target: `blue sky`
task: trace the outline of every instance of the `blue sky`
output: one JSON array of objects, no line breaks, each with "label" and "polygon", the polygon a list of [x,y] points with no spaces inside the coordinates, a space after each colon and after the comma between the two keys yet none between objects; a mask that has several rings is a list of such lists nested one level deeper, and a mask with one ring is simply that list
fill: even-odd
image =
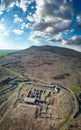
[{"label": "blue sky", "polygon": [[0,0],[0,49],[24,49],[29,47],[33,45],[51,45],[70,48],[80,51],[81,51],[81,1],[79,0]]}]

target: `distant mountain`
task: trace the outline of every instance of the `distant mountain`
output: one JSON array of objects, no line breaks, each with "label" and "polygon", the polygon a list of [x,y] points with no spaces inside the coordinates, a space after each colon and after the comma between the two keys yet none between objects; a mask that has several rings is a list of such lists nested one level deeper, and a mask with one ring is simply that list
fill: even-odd
[{"label": "distant mountain", "polygon": [[1,59],[0,60],[0,64],[2,64],[2,66],[9,68],[17,72],[21,73],[26,76],[29,75],[32,77],[45,80],[46,81],[50,83],[58,83],[62,85],[71,86],[71,85],[76,86],[77,86],[81,87],[81,53],[70,49],[57,47],[53,46],[49,46],[48,45],[44,46],[33,46],[29,48],[22,51],[19,51],[9,55]]},{"label": "distant mountain", "polygon": [[17,50],[10,50],[4,49],[6,50],[1,49],[0,52],[1,53],[11,53],[19,51]]}]

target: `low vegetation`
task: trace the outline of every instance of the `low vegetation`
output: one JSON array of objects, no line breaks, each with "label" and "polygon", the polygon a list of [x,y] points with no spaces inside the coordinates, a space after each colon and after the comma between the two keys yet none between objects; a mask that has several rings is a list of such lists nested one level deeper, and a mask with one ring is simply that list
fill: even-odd
[{"label": "low vegetation", "polygon": [[69,86],[70,90],[76,95],[79,95],[80,93],[80,88],[75,86]]},{"label": "low vegetation", "polygon": [[[81,89],[81,53],[67,49],[55,47],[48,46],[44,46],[42,47],[32,47],[26,50],[21,51],[8,55],[6,55],[10,53],[0,51],[0,87],[1,91],[6,90],[5,92],[0,95],[1,100],[0,111],[0,128],[3,130],[34,130],[38,130],[42,129],[45,130],[49,129],[50,130],[54,129],[58,130],[61,126],[63,126],[61,130],[63,130],[70,125],[67,129],[70,130],[77,129],[77,130],[81,129],[81,107],[78,109],[80,109],[78,114],[76,118],[73,119],[71,125],[69,124],[70,120],[70,117],[71,111],[73,116],[76,105],[74,101],[74,93],[76,96],[78,100],[79,97],[81,104],[81,93],[80,95]],[[29,104],[25,104],[24,100],[27,95],[27,89],[31,89],[36,87],[36,89],[47,89],[49,84],[53,85],[58,84],[61,86],[65,86],[65,87],[69,86],[69,88],[73,93],[68,94],[69,90],[65,93],[66,89],[63,90],[58,93],[53,93],[53,91],[49,89],[51,93],[51,95],[47,98],[46,102],[47,101],[49,106],[48,113],[44,113],[44,106],[41,116],[36,119],[35,118],[34,116],[35,112],[35,107],[37,106],[29,106]],[[41,97],[42,100],[44,100],[46,96],[46,93],[43,93]],[[50,115],[51,111],[53,113],[51,117]]]},{"label": "low vegetation", "polygon": [[0,57],[3,57],[7,55],[7,53],[4,53],[0,52]]}]

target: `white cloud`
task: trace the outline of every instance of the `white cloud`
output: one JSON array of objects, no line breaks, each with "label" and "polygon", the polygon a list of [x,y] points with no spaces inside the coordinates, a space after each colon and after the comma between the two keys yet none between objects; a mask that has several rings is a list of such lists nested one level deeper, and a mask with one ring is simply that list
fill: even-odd
[{"label": "white cloud", "polygon": [[21,35],[23,32],[23,30],[15,29],[14,28],[13,32],[18,35]]},{"label": "white cloud", "polygon": [[26,12],[27,9],[29,4],[35,0],[21,0],[20,2],[16,1],[16,6],[20,7],[23,11],[24,12]]},{"label": "white cloud", "polygon": [[62,39],[62,33],[58,33],[60,34],[55,35],[55,39],[58,40]]},{"label": "white cloud", "polygon": [[62,40],[61,44],[62,42],[62,45],[66,45],[67,44],[67,40]]},{"label": "white cloud", "polygon": [[40,0],[36,0],[36,4],[37,4],[36,8],[37,8],[36,12],[33,16],[33,17],[36,22],[36,24],[34,24],[33,29],[33,30],[38,31],[44,32],[46,36],[47,35],[54,35],[67,31],[65,30],[69,30],[70,21],[72,17],[71,1],[70,3],[69,1],[66,5],[65,0],[44,0],[40,2]]},{"label": "white cloud", "polygon": [[23,22],[21,25],[21,29],[23,30],[25,28],[26,29],[30,28],[31,25],[28,23]]},{"label": "white cloud", "polygon": [[31,22],[35,21],[34,20],[33,16],[29,15],[27,15],[27,19]]},{"label": "white cloud", "polygon": [[39,19],[44,18],[48,17],[47,16],[51,17],[52,16],[58,18],[56,17],[66,18],[64,19],[70,18],[71,20],[72,15],[72,13],[71,15],[72,11],[69,4],[69,7],[67,3],[67,6],[64,1],[65,0],[59,0],[61,1],[57,0],[44,0],[40,2],[40,0],[36,0],[37,6],[37,10],[35,16],[36,14],[36,19],[38,16]]},{"label": "white cloud", "polygon": [[53,35],[55,36],[46,40],[50,42],[53,43],[60,42],[61,44],[62,40],[62,33],[57,33],[59,34]]},{"label": "white cloud", "polygon": [[31,35],[30,39],[39,39],[44,38],[48,38],[48,34],[47,37],[44,32],[38,31],[34,31]]},{"label": "white cloud", "polygon": [[28,4],[29,4],[34,1],[36,0],[1,0],[0,9],[4,10],[5,9],[9,9],[13,7],[14,7],[14,5],[18,6],[19,7],[25,12],[27,9]]},{"label": "white cloud", "polygon": [[4,14],[2,13],[4,12],[0,11],[0,15]]},{"label": "white cloud", "polygon": [[[12,0],[2,0],[2,3],[0,9],[0,15],[4,12],[1,10],[6,9],[7,11],[7,12],[14,7],[15,3],[20,9],[21,8],[23,12],[21,16],[25,16],[25,21],[20,17],[16,13],[14,16],[14,23],[19,23],[18,28],[20,29],[15,28],[13,31],[15,34],[20,35],[24,32],[24,28],[25,30],[29,28],[30,28],[34,30],[35,32],[31,34],[30,38],[28,39],[31,40],[34,44],[38,44],[40,43],[39,40],[44,37],[45,39],[46,37],[48,38],[47,40],[51,42],[59,42],[63,45],[69,44],[68,45],[74,44],[79,45],[80,45],[81,41],[81,38],[76,36],[75,36],[70,39],[62,39],[62,32],[65,32],[65,35],[67,35],[69,31],[69,26],[73,16],[73,13],[71,5],[72,4],[72,0],[68,0],[71,1],[66,4],[65,0],[14,0],[16,1]],[[0,26],[0,36],[3,35],[7,36],[9,35],[9,31],[7,31],[5,26],[4,25],[4,19],[1,19]],[[34,1],[36,1],[36,9],[35,14],[32,14],[32,11],[28,13],[26,17],[25,14],[27,10],[30,3]],[[76,28],[81,28],[81,13],[77,18],[77,24]],[[26,23],[27,20],[31,21],[29,22],[33,22],[35,23],[32,27],[32,23],[30,26],[30,23]],[[30,8],[32,9],[35,7],[33,6]]]},{"label": "white cloud", "polygon": [[54,29],[52,28],[54,27],[47,27],[45,30],[46,33],[52,33]]},{"label": "white cloud", "polygon": [[22,31],[24,28],[26,28],[26,25],[24,21],[21,26]]},{"label": "white cloud", "polygon": [[11,2],[13,3],[10,3],[9,8],[13,8],[15,4],[15,2]]},{"label": "white cloud", "polygon": [[10,31],[9,27],[7,30],[7,27],[5,23],[5,18],[3,16],[0,20],[0,36],[4,37],[2,36],[8,37],[10,32]]},{"label": "white cloud", "polygon": [[15,3],[14,0],[1,0],[0,10],[1,9],[2,10],[6,9],[10,9],[10,8],[14,7]]},{"label": "white cloud", "polygon": [[31,9],[34,9],[34,6],[32,6]]},{"label": "white cloud", "polygon": [[40,35],[41,32],[37,31],[33,33],[32,33],[30,37],[29,38],[30,42],[31,40],[34,45],[39,45],[40,44],[40,40],[36,37],[40,37],[41,33]]},{"label": "white cloud", "polygon": [[75,46],[81,46],[81,36],[73,36],[72,38],[68,39],[67,39],[62,40],[62,43],[61,41],[62,45]]},{"label": "white cloud", "polygon": [[5,24],[0,24],[0,36],[4,36],[2,35],[8,36],[9,34],[9,30],[6,30],[5,26],[3,25]]},{"label": "white cloud", "polygon": [[14,19],[14,23],[16,23],[21,22],[19,23],[23,22],[23,19],[19,18],[20,17],[15,17]]},{"label": "white cloud", "polygon": [[5,20],[5,18],[1,18],[0,21],[1,24],[4,24]]},{"label": "white cloud", "polygon": [[72,39],[73,40],[75,41],[77,38],[77,36],[73,36]]},{"label": "white cloud", "polygon": [[[37,3],[36,9],[37,7],[36,13],[33,15],[36,22],[40,21],[42,17],[42,13],[43,7],[45,3],[44,4],[44,0],[41,0],[41,3],[40,0],[36,0],[36,5]],[[44,13],[44,12],[43,11],[43,13]]]},{"label": "white cloud", "polygon": [[5,29],[4,25],[2,24],[0,24],[0,31],[4,31]]},{"label": "white cloud", "polygon": [[21,0],[20,4],[19,5],[20,9],[21,7],[24,12],[27,10],[27,5],[25,0]]},{"label": "white cloud", "polygon": [[72,46],[70,47],[75,46],[80,46],[81,48],[81,36],[74,36],[70,38],[66,39],[63,39],[62,37],[62,33],[58,33],[60,34],[56,35],[52,38],[47,39],[47,41],[54,43],[58,43],[57,42],[63,45],[64,46],[65,45],[66,46],[70,46],[68,47]]}]

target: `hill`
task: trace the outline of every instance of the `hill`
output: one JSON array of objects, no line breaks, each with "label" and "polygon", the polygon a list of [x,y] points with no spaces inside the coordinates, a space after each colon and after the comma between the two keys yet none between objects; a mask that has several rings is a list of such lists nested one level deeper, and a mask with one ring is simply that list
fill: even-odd
[{"label": "hill", "polygon": [[9,68],[17,72],[21,73],[26,76],[29,75],[31,77],[32,77],[45,80],[46,81],[49,83],[60,83],[61,85],[70,86],[77,86],[81,87],[81,53],[70,49],[56,47],[50,46],[42,46],[38,47],[34,46],[28,49],[14,53],[15,54],[10,54],[7,56],[1,59],[0,60],[0,64],[4,67]]},{"label": "hill", "polygon": [[[30,48],[10,54],[0,58],[0,105],[0,128],[3,130],[23,130],[21,129],[28,130],[50,130],[54,129],[58,130],[76,130],[74,129],[80,130],[81,126],[81,53],[70,49],[63,48],[51,46],[32,46]],[[32,99],[38,101],[37,97],[38,97],[40,92],[42,92],[41,97],[42,106],[42,110],[41,114],[37,115],[36,116],[36,111],[40,109],[41,103],[39,104],[35,104],[31,105],[24,102],[24,100],[28,102],[28,98],[26,97],[29,97],[29,102],[33,102],[31,98],[32,96],[30,91],[34,91],[33,96],[36,96],[36,100],[35,98]],[[58,85],[59,91],[59,93],[55,93],[54,88],[51,87]],[[49,111],[45,112],[47,104],[48,106],[48,110]],[[47,97],[48,93],[48,92],[52,94],[48,96]],[[46,103],[44,103],[45,101],[46,99]],[[35,94],[38,93],[38,95]]]}]

